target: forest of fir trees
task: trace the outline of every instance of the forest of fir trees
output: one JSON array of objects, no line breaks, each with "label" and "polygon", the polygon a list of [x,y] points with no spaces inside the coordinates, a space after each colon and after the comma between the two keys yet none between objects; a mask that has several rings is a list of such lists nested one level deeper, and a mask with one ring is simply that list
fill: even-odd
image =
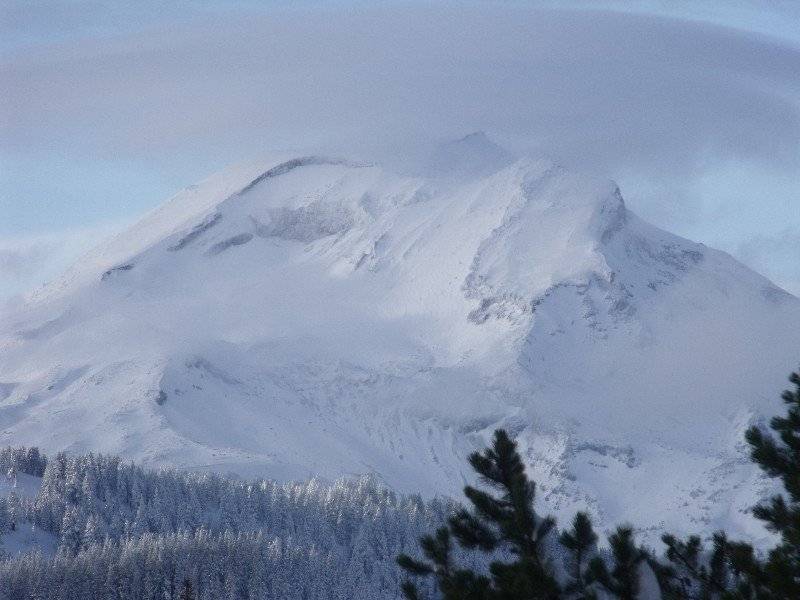
[{"label": "forest of fir trees", "polygon": [[36,449],[2,449],[0,463],[3,474],[41,476],[41,487],[34,498],[14,493],[0,499],[0,537],[13,535],[12,529],[32,526],[51,535],[57,548],[50,554],[33,551],[0,558],[0,599],[5,600],[175,600],[186,597],[198,600],[356,598],[399,598],[400,572],[394,561],[399,552],[414,551],[419,535],[442,523],[453,507],[441,501],[423,502],[418,496],[397,496],[367,477],[325,485],[314,480],[304,483],[281,484],[270,481],[240,481],[216,475],[147,470],[113,456],[57,454],[46,461]]}]

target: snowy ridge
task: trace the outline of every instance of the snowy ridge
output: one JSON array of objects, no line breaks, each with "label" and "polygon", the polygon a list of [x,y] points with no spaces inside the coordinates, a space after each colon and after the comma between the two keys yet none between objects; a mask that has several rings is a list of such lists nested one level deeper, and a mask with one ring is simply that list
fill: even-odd
[{"label": "snowy ridge", "polygon": [[239,169],[182,192],[123,234],[105,243],[18,313],[4,316],[0,325],[0,443],[38,445],[50,452],[95,450],[116,453],[148,463],[289,479],[373,473],[401,491],[456,494],[469,476],[464,457],[500,425],[516,433],[551,510],[564,516],[588,506],[605,525],[627,519],[657,535],[659,527],[708,529],[724,525],[733,533],[764,535],[742,512],[764,490],[741,447],[743,429],[774,410],[783,379],[795,365],[800,348],[786,323],[800,322],[800,302],[724,254],[649,226],[627,210],[617,186],[567,172],[548,161],[524,159],[487,174],[422,178],[395,175],[374,165],[302,156]]}]

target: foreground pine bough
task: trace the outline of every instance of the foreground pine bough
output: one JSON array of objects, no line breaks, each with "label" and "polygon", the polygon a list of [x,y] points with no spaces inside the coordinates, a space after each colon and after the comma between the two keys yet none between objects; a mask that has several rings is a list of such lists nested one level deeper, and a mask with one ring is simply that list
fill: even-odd
[{"label": "foreground pine bough", "polygon": [[[504,430],[495,431],[493,446],[468,458],[488,492],[468,485],[464,490],[473,510],[460,509],[434,534],[420,539],[426,562],[401,553],[397,563],[413,576],[432,576],[445,600],[515,600],[610,597],[625,600],[655,596],[679,599],[800,599],[800,374],[794,372],[789,378],[796,388],[781,395],[788,408],[787,417],[774,417],[769,425],[778,435],[778,439],[754,426],[745,433],[753,461],[770,477],[779,478],[786,491],[753,508],[754,515],[780,536],[780,542],[763,557],[757,555],[749,543],[729,541],[723,531],[715,534],[709,552],[697,535],[682,541],[669,534],[662,536],[667,549],[663,562],[635,543],[632,527],[620,526],[609,536],[610,556],[605,556],[596,549],[597,538],[587,513],[577,513],[570,529],[558,538],[566,555],[561,565],[553,565],[554,556],[545,543],[556,522],[551,517],[541,518],[534,511],[535,483],[529,480],[515,444]],[[453,538],[462,548],[480,551],[490,557],[488,572],[460,566],[453,556]],[[407,580],[401,588],[408,600],[418,600],[423,596],[413,582]],[[655,576],[658,589],[644,590],[641,579],[646,568]]]}]

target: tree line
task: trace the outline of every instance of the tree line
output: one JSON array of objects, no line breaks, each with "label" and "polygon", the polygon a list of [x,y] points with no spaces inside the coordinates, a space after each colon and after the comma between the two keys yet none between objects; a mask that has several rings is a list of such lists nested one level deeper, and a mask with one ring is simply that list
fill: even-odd
[{"label": "tree line", "polygon": [[0,537],[13,538],[22,526],[46,533],[56,549],[50,553],[31,548],[22,553],[0,555],[0,600],[155,600],[356,599],[431,598],[471,600],[651,598],[704,600],[800,598],[800,374],[790,378],[796,389],[782,394],[788,413],[770,421],[776,437],[755,426],[745,434],[753,459],[769,477],[779,478],[785,490],[752,510],[781,541],[763,553],[718,531],[712,538],[663,536],[666,550],[659,556],[637,545],[634,529],[623,524],[610,534],[603,549],[588,514],[578,513],[566,529],[559,531],[554,520],[534,511],[536,485],[528,478],[514,441],[502,430],[496,432],[491,447],[468,457],[480,484],[465,487],[466,507],[447,500],[424,501],[418,496],[392,494],[371,477],[333,482],[277,483],[269,480],[243,481],[217,475],[146,469],[113,456],[90,454],[75,456],[60,453],[48,459],[35,448],[0,449],[0,470],[9,480],[22,474],[42,478],[38,492],[32,498],[13,491],[0,499]]},{"label": "tree line", "polygon": [[114,456],[90,454],[73,457],[62,453],[47,459],[32,448],[0,450],[2,470],[42,477],[36,497],[13,492],[0,500],[0,536],[11,540],[23,526],[48,534],[57,549],[51,554],[35,550],[0,557],[0,600],[179,600],[312,599],[397,598],[401,574],[393,561],[398,552],[411,550],[425,530],[442,523],[453,507],[446,501],[424,501],[418,496],[395,495],[370,477],[334,482],[277,483],[269,480],[241,481],[214,474],[183,473],[175,470],[148,470]]}]

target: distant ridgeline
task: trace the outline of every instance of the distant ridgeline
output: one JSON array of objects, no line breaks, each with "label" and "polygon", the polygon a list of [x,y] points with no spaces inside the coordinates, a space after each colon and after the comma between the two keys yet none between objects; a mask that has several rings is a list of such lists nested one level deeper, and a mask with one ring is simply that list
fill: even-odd
[{"label": "distant ridgeline", "polygon": [[[161,600],[182,598],[189,580],[192,599],[247,599],[398,598],[402,576],[394,560],[400,552],[416,553],[419,536],[442,523],[452,507],[441,501],[424,502],[417,497],[394,495],[368,477],[326,485],[316,481],[297,484],[233,480],[216,475],[147,470],[112,456],[58,454],[48,460],[33,447],[1,450],[0,542],[19,533],[23,527],[50,533],[57,542],[57,550],[37,548],[34,543],[13,554],[5,550],[0,562],[0,600],[79,599]],[[40,485],[38,493],[22,494],[23,481]]]}]

